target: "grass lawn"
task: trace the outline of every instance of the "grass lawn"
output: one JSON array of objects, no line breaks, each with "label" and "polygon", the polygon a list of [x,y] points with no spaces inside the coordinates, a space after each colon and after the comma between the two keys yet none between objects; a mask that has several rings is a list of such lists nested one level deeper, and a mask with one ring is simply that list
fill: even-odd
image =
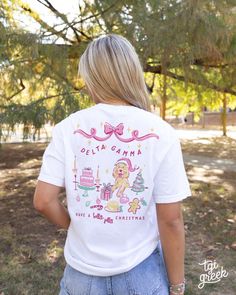
[{"label": "grass lawn", "polygon": [[[58,286],[65,264],[63,253],[63,248],[66,232],[50,224],[33,209],[32,199],[41,162],[41,158],[46,145],[27,143],[23,144],[4,144],[0,151],[0,251],[0,295],[21,295],[25,294],[34,295],[58,295]],[[193,196],[183,202],[186,236],[186,271],[187,286],[186,295],[204,294],[217,295],[231,295],[236,294],[236,268],[235,264],[236,258],[236,251],[231,246],[236,240],[236,194],[235,190],[236,184],[236,172],[213,170],[206,170],[192,166],[186,164],[186,169],[190,180]],[[204,155],[231,159],[235,159],[236,142],[228,139],[219,138],[211,141],[205,139],[201,142],[190,141],[186,140],[182,142],[183,151],[195,155]],[[228,272],[228,276],[215,284],[206,284],[203,289],[198,289],[200,275],[205,272],[200,264],[206,259],[213,259]],[[64,192],[60,197],[64,199]]]}]

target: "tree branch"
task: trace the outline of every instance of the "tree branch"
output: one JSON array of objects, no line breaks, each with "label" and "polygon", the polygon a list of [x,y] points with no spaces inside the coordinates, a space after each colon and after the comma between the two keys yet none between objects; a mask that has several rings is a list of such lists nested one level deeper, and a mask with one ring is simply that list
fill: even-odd
[{"label": "tree branch", "polygon": [[72,84],[66,77],[62,75],[57,71],[55,71],[55,70],[51,65],[47,63],[48,64],[43,63],[47,66],[51,68],[49,69],[52,69],[52,73],[55,75],[71,87],[75,90],[78,91],[82,89],[83,88],[79,88]]},{"label": "tree branch", "polygon": [[34,11],[30,8],[28,4],[22,3],[24,2],[19,1],[19,4],[22,9],[26,12],[37,22],[44,28],[49,31],[55,35],[60,37],[64,40],[72,44],[76,43],[75,41],[70,39],[64,34],[60,31],[55,30],[54,28],[49,25],[40,18],[39,14]]},{"label": "tree branch", "polygon": [[[69,94],[79,93],[77,92],[79,91],[73,91],[71,92],[59,93],[59,94],[47,96],[45,97],[43,97],[35,101],[30,103],[29,105],[33,105],[40,103],[46,100],[62,96]],[[13,107],[27,107],[28,105],[16,104],[13,104],[9,105],[0,105],[0,108],[5,109]],[[84,88],[82,87],[80,90],[81,90]]]},{"label": "tree branch", "polygon": [[81,41],[81,39],[79,35],[78,34],[79,31],[68,21],[68,19],[65,14],[63,14],[56,9],[50,2],[51,1],[45,0],[36,0],[44,6],[52,11],[55,15],[63,20],[65,24],[66,24],[71,28],[74,33],[76,39],[79,44]]},{"label": "tree branch", "polygon": [[[190,83],[200,85],[207,88],[223,93],[228,93],[236,96],[236,91],[232,89],[225,87],[220,87],[206,80],[204,82],[200,82],[193,79],[194,78],[189,78],[188,80]],[[162,74],[163,73],[162,68],[159,64],[159,66],[154,66],[146,65],[144,69],[145,72],[149,72],[158,74]],[[184,76],[178,75],[170,71],[166,71],[166,73],[165,73],[167,76],[180,81],[185,82],[186,80]]]},{"label": "tree branch", "polygon": [[78,21],[73,24],[76,24],[83,23],[85,21],[89,20],[89,19],[97,17],[104,14],[115,6],[118,2],[117,0],[115,2],[114,0],[114,4],[113,2],[110,6],[103,10],[95,14],[93,14]]},{"label": "tree branch", "polygon": [[10,96],[6,97],[1,95],[1,97],[3,97],[7,100],[9,101],[10,100],[14,97],[20,93],[25,89],[25,84],[24,86],[23,81],[24,80],[20,79],[20,83],[19,83],[21,87],[20,89],[15,92],[15,93]]}]

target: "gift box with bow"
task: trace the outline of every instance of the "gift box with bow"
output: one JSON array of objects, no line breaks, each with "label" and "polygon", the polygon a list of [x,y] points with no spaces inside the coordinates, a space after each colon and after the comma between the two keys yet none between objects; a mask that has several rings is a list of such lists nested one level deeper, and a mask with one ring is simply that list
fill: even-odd
[{"label": "gift box with bow", "polygon": [[112,194],[112,187],[111,183],[106,184],[104,183],[103,182],[103,187],[101,189],[101,193],[100,198],[103,200],[109,200],[111,198]]}]

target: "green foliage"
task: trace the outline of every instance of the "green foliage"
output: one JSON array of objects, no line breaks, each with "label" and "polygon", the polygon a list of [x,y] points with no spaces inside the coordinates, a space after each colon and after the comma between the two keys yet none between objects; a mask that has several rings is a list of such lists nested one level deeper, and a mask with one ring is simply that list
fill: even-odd
[{"label": "green foliage", "polygon": [[[206,0],[193,1],[157,0],[138,0],[118,1],[110,0],[80,1],[77,17],[73,18],[69,15],[65,15],[48,1],[44,0],[37,1],[54,16],[54,24],[48,23],[34,8],[20,0],[3,0],[0,4],[0,94],[1,126],[8,124],[13,128],[16,123],[21,123],[32,126],[36,129],[41,128],[44,123],[48,121],[55,123],[77,110],[92,104],[89,98],[83,91],[83,83],[77,79],[77,71],[78,59],[90,41],[99,36],[111,32],[121,34],[128,38],[136,48],[146,73],[145,77],[148,85],[152,91],[151,100],[160,106],[163,93],[162,74],[167,75],[167,108],[171,113],[176,115],[192,111],[199,115],[204,105],[213,110],[218,109],[221,104],[222,93],[228,93],[228,106],[235,107],[236,83],[236,1]],[[20,15],[28,22],[40,24],[40,30],[30,31],[18,21]]]}]

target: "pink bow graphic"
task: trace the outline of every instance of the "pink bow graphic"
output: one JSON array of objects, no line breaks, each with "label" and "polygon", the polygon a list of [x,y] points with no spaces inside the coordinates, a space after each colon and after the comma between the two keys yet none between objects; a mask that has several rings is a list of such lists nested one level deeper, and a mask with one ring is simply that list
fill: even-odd
[{"label": "pink bow graphic", "polygon": [[123,133],[124,126],[123,123],[121,123],[115,127],[114,127],[108,123],[106,122],[104,126],[104,130],[105,134],[112,134],[114,132],[116,134],[122,135]]}]

